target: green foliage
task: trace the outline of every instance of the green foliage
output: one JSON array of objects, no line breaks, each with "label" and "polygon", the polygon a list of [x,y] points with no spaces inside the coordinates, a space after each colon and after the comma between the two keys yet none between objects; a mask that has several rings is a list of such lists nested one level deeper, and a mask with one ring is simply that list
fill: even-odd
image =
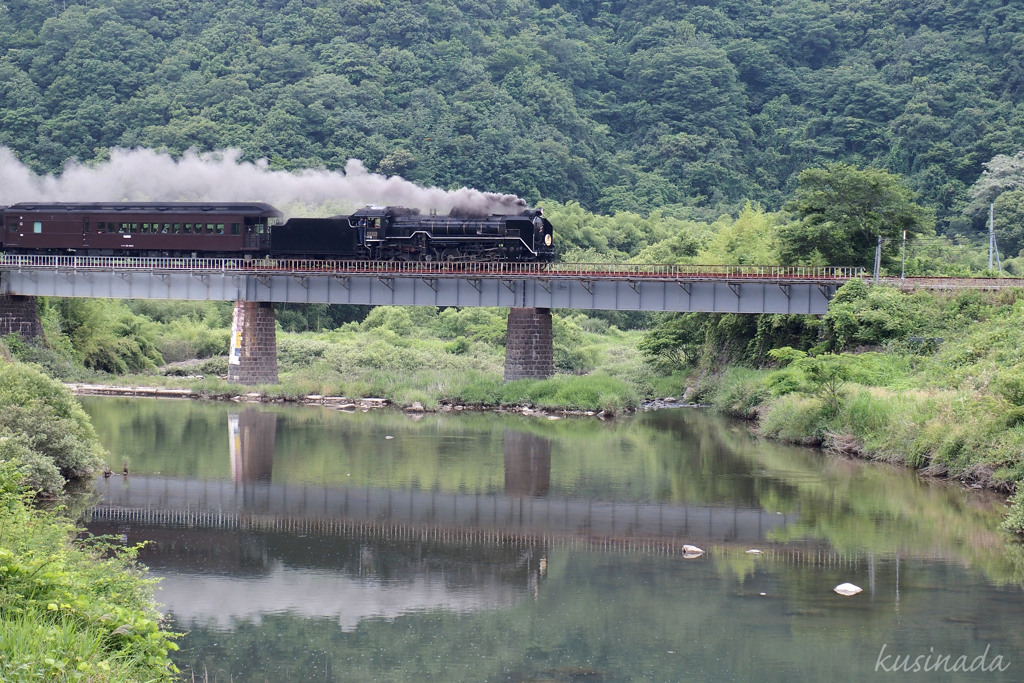
[{"label": "green foliage", "polygon": [[458,355],[464,354],[470,350],[470,343],[464,336],[460,336],[449,342],[443,345],[446,353]]},{"label": "green foliage", "polygon": [[588,319],[584,314],[578,314],[571,316],[566,316],[555,314],[552,318],[553,346],[553,361],[556,372],[567,372],[580,373],[594,370],[597,364],[597,348],[585,344],[585,334],[579,322]]},{"label": "green foliage", "polygon": [[710,226],[714,236],[707,242],[696,256],[694,262],[702,264],[769,265],[782,262],[775,246],[775,236],[781,215],[767,213],[763,208],[748,202],[735,220],[726,215]]},{"label": "green foliage", "polygon": [[77,360],[89,368],[117,374],[153,369],[164,361],[157,348],[157,326],[150,318],[132,313],[124,302],[98,299],[78,299],[68,298],[51,300],[46,304],[55,314],[59,331],[65,337]]},{"label": "green foliage", "polygon": [[136,550],[102,542],[75,542],[77,529],[54,513],[30,507],[28,500],[19,489],[21,476],[12,461],[0,460],[0,649],[0,678],[6,681],[52,680],[122,681],[171,680],[177,671],[167,655],[178,647],[173,642],[175,635],[162,630],[152,596],[153,582],[145,578],[134,561]]},{"label": "green foliage", "polygon": [[825,355],[804,357],[794,362],[794,366],[805,374],[812,389],[812,393],[821,400],[823,408],[823,415],[828,418],[838,414],[843,397],[843,386],[851,375],[847,359],[842,356],[827,354]]},{"label": "green foliage", "polygon": [[780,347],[769,351],[767,355],[784,367],[802,359],[807,357],[807,353],[803,351],[795,349],[791,347]]},{"label": "green foliage", "polygon": [[43,493],[51,495],[59,493],[66,479],[84,479],[96,473],[103,464],[103,451],[87,416],[67,389],[31,366],[10,362],[0,364],[0,434],[5,440],[4,452],[14,461],[25,466],[26,483]]},{"label": "green foliage", "polygon": [[904,340],[913,335],[920,335],[925,330],[934,325],[939,306],[937,298],[927,292],[909,296],[892,287],[870,286],[860,280],[850,280],[839,289],[824,318],[824,326],[828,333],[831,348],[837,350],[863,345],[876,346],[895,340]]},{"label": "green foliage", "polygon": [[0,461],[10,463],[19,468],[19,473],[26,486],[44,496],[51,497],[57,496],[62,492],[65,481],[59,469],[51,458],[31,447],[28,435],[0,427]]},{"label": "green foliage", "polygon": [[694,364],[698,356],[700,346],[706,335],[700,314],[669,314],[653,329],[648,331],[637,345],[639,349],[653,366],[662,372],[670,372]]},{"label": "green foliage", "polygon": [[763,373],[748,369],[736,367],[731,367],[724,371],[713,387],[701,393],[702,400],[710,403],[718,410],[726,414],[747,419],[756,418],[759,407],[770,397],[771,392]]},{"label": "green foliage", "polygon": [[[908,240],[931,233],[934,221],[929,212],[915,202],[915,194],[903,185],[900,178],[885,171],[874,169],[860,169],[838,162],[821,168],[810,168],[800,173],[796,195],[785,207],[795,215],[797,222],[783,226],[778,234],[780,252],[783,262],[796,264],[858,266],[869,267],[873,266],[877,239],[900,240],[905,230]],[[884,256],[891,259],[891,250],[885,250]]]},{"label": "green foliage", "polygon": [[1024,407],[1024,366],[1018,365],[1003,372],[996,378],[994,389],[1000,394],[1013,406]]}]

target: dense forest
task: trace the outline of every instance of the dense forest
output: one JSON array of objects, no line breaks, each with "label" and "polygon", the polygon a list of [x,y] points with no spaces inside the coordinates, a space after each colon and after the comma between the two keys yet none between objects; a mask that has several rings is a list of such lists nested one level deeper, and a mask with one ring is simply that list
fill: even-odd
[{"label": "dense forest", "polygon": [[343,168],[349,158],[361,159],[370,170],[440,187],[467,186],[565,203],[608,215],[621,211],[712,221],[724,213],[737,215],[748,199],[771,211],[780,209],[795,190],[800,171],[834,161],[902,176],[924,206],[934,209],[940,235],[982,230],[985,212],[965,213],[970,189],[993,156],[1015,154],[1024,144],[1024,8],[1007,0],[611,0],[320,0],[19,0],[0,5],[0,142],[38,173],[58,173],[67,160],[102,161],[113,147],[165,149],[170,153],[238,148],[246,160],[266,158],[274,169]]}]

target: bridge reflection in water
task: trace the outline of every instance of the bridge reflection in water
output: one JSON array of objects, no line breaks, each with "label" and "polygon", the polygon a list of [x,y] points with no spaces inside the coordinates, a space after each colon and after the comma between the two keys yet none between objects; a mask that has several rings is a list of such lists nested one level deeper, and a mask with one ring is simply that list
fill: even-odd
[{"label": "bridge reflection in water", "polygon": [[365,618],[390,618],[422,610],[472,611],[510,605],[525,597],[537,598],[552,547],[565,547],[678,554],[686,542],[717,548],[723,544],[763,545],[769,533],[790,521],[786,516],[751,508],[590,500],[550,496],[552,441],[534,434],[506,428],[503,434],[505,487],[502,493],[465,493],[453,491],[305,485],[273,482],[273,471],[277,415],[250,407],[227,416],[231,481],[135,475],[97,480],[101,501],[91,512],[90,531],[124,535],[130,543],[149,541],[139,556],[162,581],[158,598],[183,628],[207,623],[226,630],[239,621],[258,621],[269,614],[288,613],[335,619],[344,630],[353,629]]},{"label": "bridge reflection in water", "polygon": [[616,546],[625,549],[670,550],[686,544],[763,543],[770,532],[787,524],[787,516],[764,510],[713,505],[688,505],[550,497],[551,443],[542,437],[507,429],[504,434],[505,493],[464,493],[455,491],[324,486],[272,482],[275,415],[251,409],[229,415],[229,425],[232,481],[147,476],[101,479],[96,483],[103,500],[92,510],[92,519],[130,521],[151,524],[184,524],[192,527],[269,529],[329,533],[374,533],[396,539],[426,538],[478,543],[533,542]]}]

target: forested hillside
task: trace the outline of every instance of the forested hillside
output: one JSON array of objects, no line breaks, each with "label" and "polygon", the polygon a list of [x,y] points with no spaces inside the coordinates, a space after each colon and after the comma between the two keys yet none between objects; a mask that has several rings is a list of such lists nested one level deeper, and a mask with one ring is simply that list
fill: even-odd
[{"label": "forested hillside", "polygon": [[362,159],[370,170],[442,187],[463,186],[518,194],[529,200],[579,201],[587,209],[607,213],[622,210],[709,219],[750,199],[776,211],[793,191],[799,171],[831,160],[881,168],[905,176],[924,204],[937,210],[939,231],[967,231],[972,225],[961,213],[984,162],[999,154],[1013,155],[1024,143],[1024,6],[1003,0],[611,0],[144,0],[20,0],[0,5],[0,141],[37,172],[58,172],[67,159],[102,160],[112,147],[144,147],[171,151],[240,148],[246,159],[267,158],[275,168],[343,167],[348,158]]}]

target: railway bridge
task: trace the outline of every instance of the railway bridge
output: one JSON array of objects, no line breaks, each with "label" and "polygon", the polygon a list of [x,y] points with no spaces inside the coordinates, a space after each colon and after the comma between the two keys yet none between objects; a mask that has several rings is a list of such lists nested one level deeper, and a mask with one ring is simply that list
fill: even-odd
[{"label": "railway bridge", "polygon": [[276,342],[274,336],[274,303],[294,303],[509,307],[505,373],[506,380],[553,375],[551,309],[676,312],[824,314],[836,289],[849,279],[864,276],[863,268],[833,267],[523,263],[406,262],[144,258],[0,255],[0,333],[39,334],[32,298],[38,296],[235,301],[229,379],[245,384],[277,383]]}]

